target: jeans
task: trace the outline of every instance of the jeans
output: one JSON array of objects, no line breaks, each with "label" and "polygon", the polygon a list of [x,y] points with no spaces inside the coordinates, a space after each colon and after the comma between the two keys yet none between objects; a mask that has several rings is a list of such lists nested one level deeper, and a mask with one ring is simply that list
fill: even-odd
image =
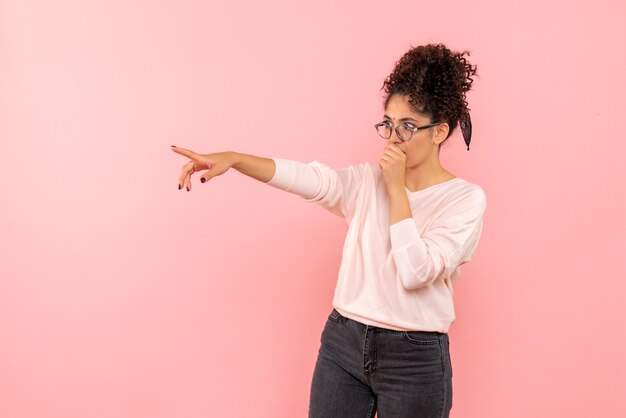
[{"label": "jeans", "polygon": [[452,406],[452,367],[449,352],[449,339],[447,333],[424,331],[399,331],[367,325],[343,316],[334,307],[322,331],[321,343],[312,379],[308,418],[373,418],[376,412],[378,418],[437,418],[448,417]]}]

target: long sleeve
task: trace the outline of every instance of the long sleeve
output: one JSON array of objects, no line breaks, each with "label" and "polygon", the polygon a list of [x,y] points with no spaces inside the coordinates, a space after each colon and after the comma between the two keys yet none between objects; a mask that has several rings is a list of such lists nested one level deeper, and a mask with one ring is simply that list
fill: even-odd
[{"label": "long sleeve", "polygon": [[273,177],[267,184],[285,191],[298,195],[307,201],[317,203],[331,212],[346,219],[350,218],[354,211],[354,203],[356,194],[361,183],[362,165],[356,166],[349,166],[342,169],[336,170],[318,161],[314,161],[307,164],[298,161],[273,158],[276,165],[276,170]]},{"label": "long sleeve", "polygon": [[403,285],[406,289],[415,289],[429,285],[439,277],[446,270],[452,270],[461,264],[470,260],[473,254],[482,231],[483,215],[486,208],[486,197],[483,189],[477,186],[457,197],[444,206],[441,213],[422,235],[421,235],[413,218],[408,218],[390,225],[390,236],[393,258]]}]

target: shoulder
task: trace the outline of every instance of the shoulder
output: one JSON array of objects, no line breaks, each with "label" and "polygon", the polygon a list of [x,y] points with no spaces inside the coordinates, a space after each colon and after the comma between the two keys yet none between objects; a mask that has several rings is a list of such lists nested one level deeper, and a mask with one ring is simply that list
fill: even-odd
[{"label": "shoulder", "polygon": [[481,212],[485,210],[487,201],[486,194],[483,188],[477,184],[460,177],[456,177],[451,183],[445,199],[447,206],[452,206],[461,207],[465,210],[475,210]]},{"label": "shoulder", "polygon": [[471,182],[465,179],[460,177],[455,178],[459,180],[458,183],[458,187],[457,191],[464,194],[476,196],[477,198],[481,198],[486,199],[486,194],[483,188],[479,184]]}]

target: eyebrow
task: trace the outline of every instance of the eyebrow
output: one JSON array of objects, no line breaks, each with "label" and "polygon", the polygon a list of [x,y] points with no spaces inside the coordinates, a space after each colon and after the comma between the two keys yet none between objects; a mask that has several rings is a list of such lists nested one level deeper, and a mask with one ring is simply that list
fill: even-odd
[{"label": "eyebrow", "polygon": [[[401,118],[400,121],[411,120],[415,122],[419,122],[415,119],[410,117],[404,117],[406,118]],[[389,116],[385,114],[384,117],[389,119],[392,120],[393,120],[393,119],[389,117]]]}]

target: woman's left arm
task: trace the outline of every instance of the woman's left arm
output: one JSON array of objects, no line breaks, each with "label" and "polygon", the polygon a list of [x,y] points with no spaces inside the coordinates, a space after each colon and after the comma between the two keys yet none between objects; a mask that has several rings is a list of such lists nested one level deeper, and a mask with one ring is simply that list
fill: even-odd
[{"label": "woman's left arm", "polygon": [[414,289],[426,286],[432,283],[447,269],[454,269],[464,261],[468,261],[476,247],[482,231],[483,215],[486,208],[486,198],[484,192],[480,187],[476,185],[466,192],[461,194],[451,202],[447,206],[427,230],[421,235],[412,216],[390,224],[390,238],[393,258],[403,285],[407,289]]}]

